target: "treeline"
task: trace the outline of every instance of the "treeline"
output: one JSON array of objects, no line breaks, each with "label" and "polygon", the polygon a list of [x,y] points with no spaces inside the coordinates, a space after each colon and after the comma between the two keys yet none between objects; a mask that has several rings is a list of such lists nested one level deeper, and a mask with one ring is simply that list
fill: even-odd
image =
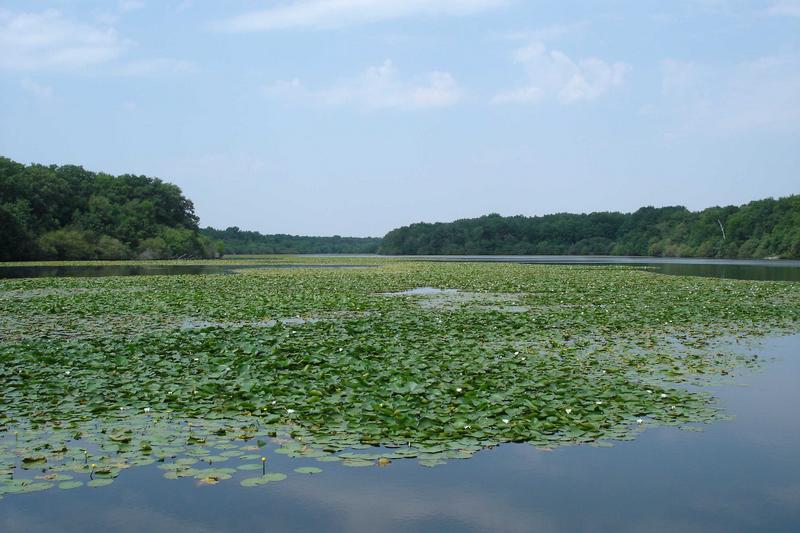
[{"label": "treeline", "polygon": [[588,214],[555,214],[536,217],[488,215],[479,218],[458,220],[451,223],[419,223],[393,230],[384,237],[379,253],[395,255],[458,254],[481,255],[617,255],[728,258],[800,258],[800,195],[785,198],[758,200],[742,206],[713,207],[695,213],[681,206],[657,208],[645,206],[633,213],[599,212]]},{"label": "treeline", "polygon": [[221,244],[200,234],[192,202],[184,197],[177,186],[144,176],[127,175],[115,176],[87,171],[81,167],[69,165],[62,166],[24,165],[0,156],[0,260],[16,260],[57,259],[64,260],[199,257],[216,257],[222,254]]},{"label": "treeline", "polygon": [[327,253],[346,254],[357,254],[376,253],[381,243],[381,238],[361,238],[336,236],[330,237],[297,236],[278,234],[266,235],[253,231],[243,231],[236,227],[230,227],[224,230],[219,230],[209,227],[200,230],[204,236],[223,242],[226,253],[233,254],[306,254],[310,253],[323,254]]}]

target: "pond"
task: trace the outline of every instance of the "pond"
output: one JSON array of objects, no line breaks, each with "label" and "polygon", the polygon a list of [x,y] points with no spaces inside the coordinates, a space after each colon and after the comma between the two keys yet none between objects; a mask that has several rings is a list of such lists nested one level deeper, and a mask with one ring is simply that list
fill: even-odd
[{"label": "pond", "polygon": [[[633,377],[645,380],[639,401],[648,406],[668,397],[663,420],[628,420],[635,432],[611,428],[616,438],[530,444],[528,433],[505,435],[517,420],[504,418],[491,427],[497,444],[447,460],[402,458],[406,448],[353,447],[356,453],[393,457],[384,463],[349,458],[328,463],[323,453],[294,454],[291,439],[254,438],[227,448],[219,436],[212,466],[231,467],[232,480],[207,483],[208,477],[173,475],[210,457],[192,453],[125,470],[109,485],[6,495],[0,501],[0,531],[317,531],[795,531],[800,518],[800,419],[793,411],[800,402],[800,338],[796,326],[797,284],[755,283],[652,275],[627,269],[482,266],[398,266],[387,263],[377,270],[266,270],[241,276],[7,280],[0,294],[6,307],[0,314],[12,336],[0,353],[25,358],[26,342],[47,341],[38,348],[59,376],[79,379],[85,369],[54,359],[56,342],[89,361],[91,370],[111,384],[116,371],[104,374],[103,359],[92,358],[129,344],[137,360],[132,366],[112,353],[112,368],[141,372],[153,392],[169,376],[197,375],[216,349],[231,356],[214,360],[212,380],[221,383],[239,360],[269,359],[302,348],[303,364],[283,359],[275,372],[290,370],[297,384],[275,383],[289,389],[275,395],[290,421],[311,420],[317,411],[302,412],[302,401],[316,398],[314,372],[327,377],[332,368],[319,353],[355,349],[355,362],[333,360],[346,371],[340,379],[357,379],[354,369],[371,362],[378,347],[406,343],[423,356],[406,360],[397,353],[368,367],[362,382],[380,381],[400,367],[433,392],[436,386],[423,378],[438,371],[429,347],[468,349],[479,339],[507,355],[472,376],[476,384],[482,374],[506,368],[494,383],[507,383],[509,391],[523,391],[525,380],[518,376],[537,355],[521,342],[521,337],[559,345],[535,363],[543,374],[561,373],[547,362],[554,355],[576,357],[603,339],[579,333],[588,321],[614,340],[617,324],[654,333],[658,323],[693,346],[696,352],[666,354],[667,344],[634,344],[623,350],[627,369],[639,364],[637,350],[656,350],[660,367],[677,376],[687,371],[680,364],[721,379],[664,383],[643,372]],[[103,452],[114,457],[142,458],[126,451],[129,437],[105,423],[103,414],[92,424],[120,446],[85,444],[92,455],[69,472],[77,480],[89,481],[96,469],[88,464]],[[710,349],[717,357],[703,360],[705,329],[711,338],[731,319],[739,334]],[[39,379],[49,371],[33,369],[20,380],[6,372],[6,378],[40,395]],[[285,480],[247,489],[247,480],[259,478],[260,469],[288,474]],[[780,316],[789,319],[781,334],[758,340],[753,336]],[[604,395],[593,383],[607,375],[587,359],[589,378],[580,389]],[[162,370],[149,363],[162,356],[182,365],[179,353],[190,357],[187,367]],[[711,393],[723,417],[709,411],[695,391]],[[259,353],[252,343],[267,336],[280,349]],[[161,420],[140,407],[136,419],[154,428]],[[596,353],[611,374],[619,370],[602,349]],[[6,430],[0,437],[7,451],[20,436]],[[468,393],[457,380],[446,387],[455,398]],[[683,423],[664,425],[677,404]],[[205,442],[206,436],[189,424],[188,438]],[[402,396],[419,394],[413,381],[402,388]],[[605,410],[606,404],[591,395],[591,409]],[[674,315],[662,315],[662,307],[677,301]],[[460,369],[444,356],[444,369],[458,374]],[[571,336],[536,336],[558,328]],[[498,390],[492,400],[502,404],[510,399]],[[117,394],[139,397],[124,384]],[[85,440],[92,431],[91,422],[81,426]],[[300,430],[294,440],[315,438]],[[738,265],[742,268],[776,268],[762,265]],[[369,419],[376,403],[360,415]],[[59,339],[78,333],[87,339]],[[27,467],[24,476],[36,475],[36,468]],[[168,335],[149,332],[170,327]],[[231,392],[242,394],[242,380]],[[551,402],[562,400],[554,388]],[[695,306],[707,305],[697,317]],[[138,325],[129,317],[143,315]]]}]

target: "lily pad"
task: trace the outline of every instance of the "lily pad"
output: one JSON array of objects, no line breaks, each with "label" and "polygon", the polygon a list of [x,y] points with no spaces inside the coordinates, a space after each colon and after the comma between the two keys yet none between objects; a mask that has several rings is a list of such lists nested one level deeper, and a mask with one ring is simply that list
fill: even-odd
[{"label": "lily pad", "polygon": [[86,485],[89,487],[97,488],[109,485],[113,483],[115,479],[108,478],[106,479],[94,479],[87,482]]},{"label": "lily pad", "polygon": [[300,467],[294,469],[294,472],[302,474],[318,474],[322,472],[322,469],[315,467]]}]

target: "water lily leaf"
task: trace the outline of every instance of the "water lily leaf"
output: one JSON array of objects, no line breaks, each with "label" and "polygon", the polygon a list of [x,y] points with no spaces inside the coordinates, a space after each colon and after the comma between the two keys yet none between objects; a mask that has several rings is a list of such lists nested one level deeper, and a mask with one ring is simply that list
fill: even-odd
[{"label": "water lily leaf", "polygon": [[105,479],[93,479],[86,483],[86,486],[96,488],[106,486],[112,484],[115,480],[111,478],[107,478]]},{"label": "water lily leaf", "polygon": [[322,469],[315,467],[298,467],[300,468],[295,468],[294,471],[301,474],[318,474],[322,472]]},{"label": "water lily leaf", "polygon": [[237,469],[243,471],[249,471],[262,470],[262,467],[263,468],[261,464],[249,463],[251,464],[245,464],[237,466]]},{"label": "water lily leaf", "polygon": [[264,475],[256,477],[247,478],[243,479],[240,483],[243,487],[252,487],[264,485],[268,483],[281,481],[286,479],[287,475],[280,473],[273,473],[269,472]]}]

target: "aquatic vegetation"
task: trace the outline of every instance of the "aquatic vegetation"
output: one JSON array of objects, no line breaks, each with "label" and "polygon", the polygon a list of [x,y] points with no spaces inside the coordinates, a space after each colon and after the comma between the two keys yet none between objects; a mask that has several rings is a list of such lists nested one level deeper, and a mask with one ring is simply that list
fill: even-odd
[{"label": "aquatic vegetation", "polygon": [[[372,269],[245,270],[233,275],[21,279],[0,281],[0,495],[55,489],[106,486],[130,467],[157,465],[167,478],[211,485],[235,478],[244,487],[259,487],[286,479],[286,474],[268,471],[269,454],[352,467],[388,466],[395,460],[414,459],[424,466],[436,466],[506,442],[522,442],[545,448],[571,444],[607,445],[614,440],[628,440],[654,424],[690,428],[725,416],[708,392],[693,386],[732,379],[742,366],[756,367],[757,358],[734,347],[737,340],[796,329],[800,319],[800,284],[662,276],[634,268],[413,262],[369,258]],[[297,475],[318,474],[319,469],[304,464],[293,469]],[[390,295],[424,286],[443,290]]]}]

